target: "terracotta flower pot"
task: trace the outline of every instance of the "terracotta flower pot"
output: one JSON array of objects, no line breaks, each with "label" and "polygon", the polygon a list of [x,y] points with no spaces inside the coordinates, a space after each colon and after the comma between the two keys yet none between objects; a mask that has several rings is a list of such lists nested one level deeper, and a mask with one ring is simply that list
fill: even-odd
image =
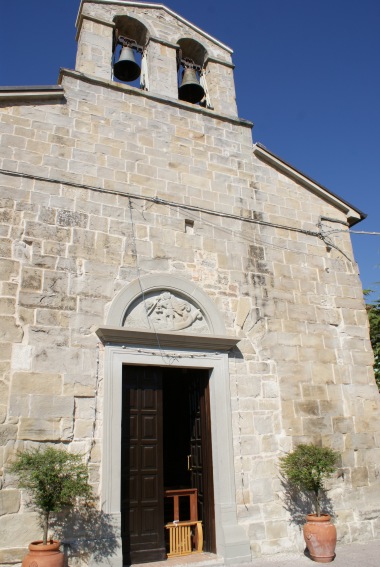
[{"label": "terracotta flower pot", "polygon": [[64,567],[64,554],[59,549],[60,541],[50,540],[50,542],[45,545],[40,541],[32,542],[29,546],[29,552],[22,561],[22,567]]},{"label": "terracotta flower pot", "polygon": [[331,518],[329,514],[323,514],[320,516],[313,514],[308,514],[306,518],[307,522],[303,529],[305,541],[310,554],[311,559],[317,562],[325,563],[333,561],[335,557],[335,549],[337,536],[335,527],[331,522]]}]

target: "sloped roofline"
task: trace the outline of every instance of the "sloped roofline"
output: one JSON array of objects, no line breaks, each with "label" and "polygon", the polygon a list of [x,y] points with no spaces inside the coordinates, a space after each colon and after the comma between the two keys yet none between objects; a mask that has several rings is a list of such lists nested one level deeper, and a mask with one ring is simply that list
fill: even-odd
[{"label": "sloped roofline", "polygon": [[140,2],[136,2],[124,0],[81,0],[76,23],[77,26],[81,14],[83,5],[84,3],[103,4],[110,4],[122,6],[135,6],[145,8],[162,9],[192,29],[231,54],[234,53],[232,49],[190,22],[163,4]]},{"label": "sloped roofline", "polygon": [[297,169],[275,154],[270,151],[258,141],[253,147],[254,154],[259,158],[271,165],[281,172],[305,187],[346,214],[349,226],[352,226],[365,219],[368,215],[363,212],[338,196],[334,193],[308,176]]}]

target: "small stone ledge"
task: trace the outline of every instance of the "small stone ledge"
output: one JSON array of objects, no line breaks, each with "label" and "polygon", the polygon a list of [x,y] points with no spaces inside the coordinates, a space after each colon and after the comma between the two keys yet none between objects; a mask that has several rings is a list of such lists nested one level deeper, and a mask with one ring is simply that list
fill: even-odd
[{"label": "small stone ledge", "polygon": [[130,329],[119,327],[104,326],[97,329],[96,334],[105,345],[105,343],[152,347],[181,348],[218,351],[229,351],[241,340],[237,337],[233,337],[209,335],[183,334],[172,332],[157,332],[138,329]]},{"label": "small stone ledge", "polygon": [[45,86],[4,86],[0,87],[0,101],[9,101],[26,102],[31,99],[34,103],[37,99],[50,100],[61,100],[65,98],[64,88],[60,85],[49,85]]}]

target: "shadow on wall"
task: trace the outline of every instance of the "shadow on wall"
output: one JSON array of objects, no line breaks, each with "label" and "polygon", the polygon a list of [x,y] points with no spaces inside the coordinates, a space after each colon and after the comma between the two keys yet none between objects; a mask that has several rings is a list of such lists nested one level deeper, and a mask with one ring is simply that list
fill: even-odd
[{"label": "shadow on wall", "polygon": [[99,562],[112,556],[118,551],[119,547],[117,536],[118,531],[112,521],[112,516],[105,513],[94,508],[84,508],[80,511],[71,510],[57,517],[55,524],[55,531],[58,538],[62,543],[63,550],[66,558],[66,564],[74,558],[79,558],[87,564],[90,562]]},{"label": "shadow on wall", "polygon": [[[314,495],[303,492],[298,488],[291,484],[285,479],[281,477],[281,483],[284,493],[283,505],[291,517],[291,523],[298,526],[300,531],[305,523],[306,514],[315,513],[315,499]],[[321,507],[322,513],[326,513],[334,517],[334,510],[332,501],[324,491],[321,496]]]}]

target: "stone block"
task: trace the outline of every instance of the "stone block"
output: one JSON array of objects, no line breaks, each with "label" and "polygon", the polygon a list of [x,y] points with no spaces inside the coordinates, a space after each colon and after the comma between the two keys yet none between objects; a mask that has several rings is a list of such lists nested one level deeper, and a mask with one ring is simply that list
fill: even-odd
[{"label": "stone block", "polygon": [[51,271],[45,270],[44,274],[43,289],[44,292],[59,294],[67,294],[68,285],[68,281],[69,277],[67,273],[63,272]]},{"label": "stone block", "polygon": [[17,564],[21,563],[28,551],[28,549],[25,545],[25,547],[10,548],[2,549],[0,551],[0,564],[7,565]]},{"label": "stone block", "polygon": [[16,541],[19,547],[27,547],[31,541],[35,541],[41,538],[41,529],[39,525],[39,519],[37,513],[28,513],[21,516],[17,514],[5,515],[0,517],[0,533],[2,534],[1,541],[2,547],[6,549],[12,549]]},{"label": "stone block", "polygon": [[264,504],[273,500],[273,491],[272,486],[271,479],[256,479],[250,483],[250,487],[252,494],[252,503],[256,504],[260,503]]},{"label": "stone block", "polygon": [[21,499],[20,495],[20,491],[16,490],[8,489],[8,490],[4,489],[0,491],[0,516],[6,514],[14,514],[18,512],[20,508],[20,503]]},{"label": "stone block", "polygon": [[16,303],[15,298],[9,298],[5,297],[7,298],[0,298],[0,315],[10,316],[14,316],[15,314]]},{"label": "stone block", "polygon": [[60,395],[62,390],[62,377],[58,374],[27,372],[16,372],[13,376],[11,386],[11,391],[12,395],[25,395],[29,394],[36,395],[43,395],[47,396],[54,395]]},{"label": "stone block", "polygon": [[313,400],[303,401],[299,401],[295,400],[294,403],[295,414],[300,417],[309,417],[320,416],[320,409],[318,401]]},{"label": "stone block", "polygon": [[258,521],[260,522],[249,523],[248,533],[250,540],[262,540],[266,539],[265,525],[263,521]]},{"label": "stone block", "polygon": [[71,311],[76,309],[77,297],[51,292],[43,292],[39,293],[27,292],[20,292],[19,299],[21,306],[35,308],[39,308],[43,307],[51,309],[57,309]]},{"label": "stone block", "polygon": [[43,271],[35,268],[31,268],[23,266],[21,277],[21,285],[22,289],[35,290],[40,290],[42,283],[42,277]]},{"label": "stone block", "polygon": [[2,343],[0,351],[0,360],[10,360],[12,355],[12,344],[10,343]]},{"label": "stone block", "polygon": [[5,342],[13,342],[18,343],[22,341],[23,331],[21,327],[17,324],[15,318],[11,316],[0,316],[0,341]]},{"label": "stone block", "polygon": [[75,415],[76,419],[93,420],[95,416],[95,403],[96,403],[94,398],[76,398],[75,403]]},{"label": "stone block", "polygon": [[315,385],[303,383],[301,386],[302,390],[303,398],[306,400],[328,400],[328,395],[326,386],[320,385]]},{"label": "stone block", "polygon": [[334,417],[333,420],[333,428],[334,432],[342,433],[343,434],[352,433],[354,430],[354,421],[353,417],[348,418],[342,417]]},{"label": "stone block", "polygon": [[0,445],[6,445],[8,441],[12,441],[16,439],[17,437],[18,427],[17,425],[9,424],[3,424],[1,425],[0,426]]},{"label": "stone block", "polygon": [[32,395],[30,402],[30,410],[29,414],[31,418],[36,418],[40,416],[47,420],[71,417],[74,415],[74,398],[71,396],[62,396],[40,395]]},{"label": "stone block", "polygon": [[368,468],[366,467],[355,467],[351,472],[351,479],[352,485],[355,489],[356,488],[364,486],[368,486]]},{"label": "stone block", "polygon": [[373,533],[371,523],[367,521],[360,522],[353,522],[349,524],[349,527],[351,535],[352,541],[356,541],[365,542],[373,540]]},{"label": "stone block", "polygon": [[64,376],[63,389],[63,394],[67,396],[93,397],[95,394],[95,387],[94,376],[87,374],[67,374]]},{"label": "stone block", "polygon": [[92,437],[93,433],[93,424],[94,426],[93,420],[89,420],[77,419],[75,420],[74,431],[74,437],[77,439],[88,439]]},{"label": "stone block", "polygon": [[28,416],[29,412],[29,395],[9,395],[9,418],[13,418],[18,421],[19,416],[23,415]]},{"label": "stone block", "polygon": [[52,347],[67,347],[69,343],[69,333],[68,329],[64,329],[56,327],[29,326],[28,333],[29,344],[33,347],[49,344]]},{"label": "stone block", "polygon": [[0,404],[0,424],[4,424],[7,418],[8,414],[8,406],[4,404]]},{"label": "stone block", "polygon": [[255,415],[254,418],[254,428],[255,430],[259,435],[273,433],[273,419],[272,415]]},{"label": "stone block", "polygon": [[21,417],[20,422],[20,426],[17,439],[35,441],[57,441],[61,439],[61,420],[57,418],[54,419],[34,418]]},{"label": "stone block", "polygon": [[327,434],[332,433],[332,426],[331,419],[327,417],[302,417],[303,431],[303,435],[313,435],[322,434],[326,435]]},{"label": "stone block", "polygon": [[277,383],[272,381],[266,381],[262,382],[262,392],[263,398],[265,398],[274,399],[279,397],[279,387]]},{"label": "stone block", "polygon": [[270,521],[265,523],[266,535],[266,539],[275,540],[275,539],[286,538],[288,535],[288,522],[284,520],[280,521]]}]

